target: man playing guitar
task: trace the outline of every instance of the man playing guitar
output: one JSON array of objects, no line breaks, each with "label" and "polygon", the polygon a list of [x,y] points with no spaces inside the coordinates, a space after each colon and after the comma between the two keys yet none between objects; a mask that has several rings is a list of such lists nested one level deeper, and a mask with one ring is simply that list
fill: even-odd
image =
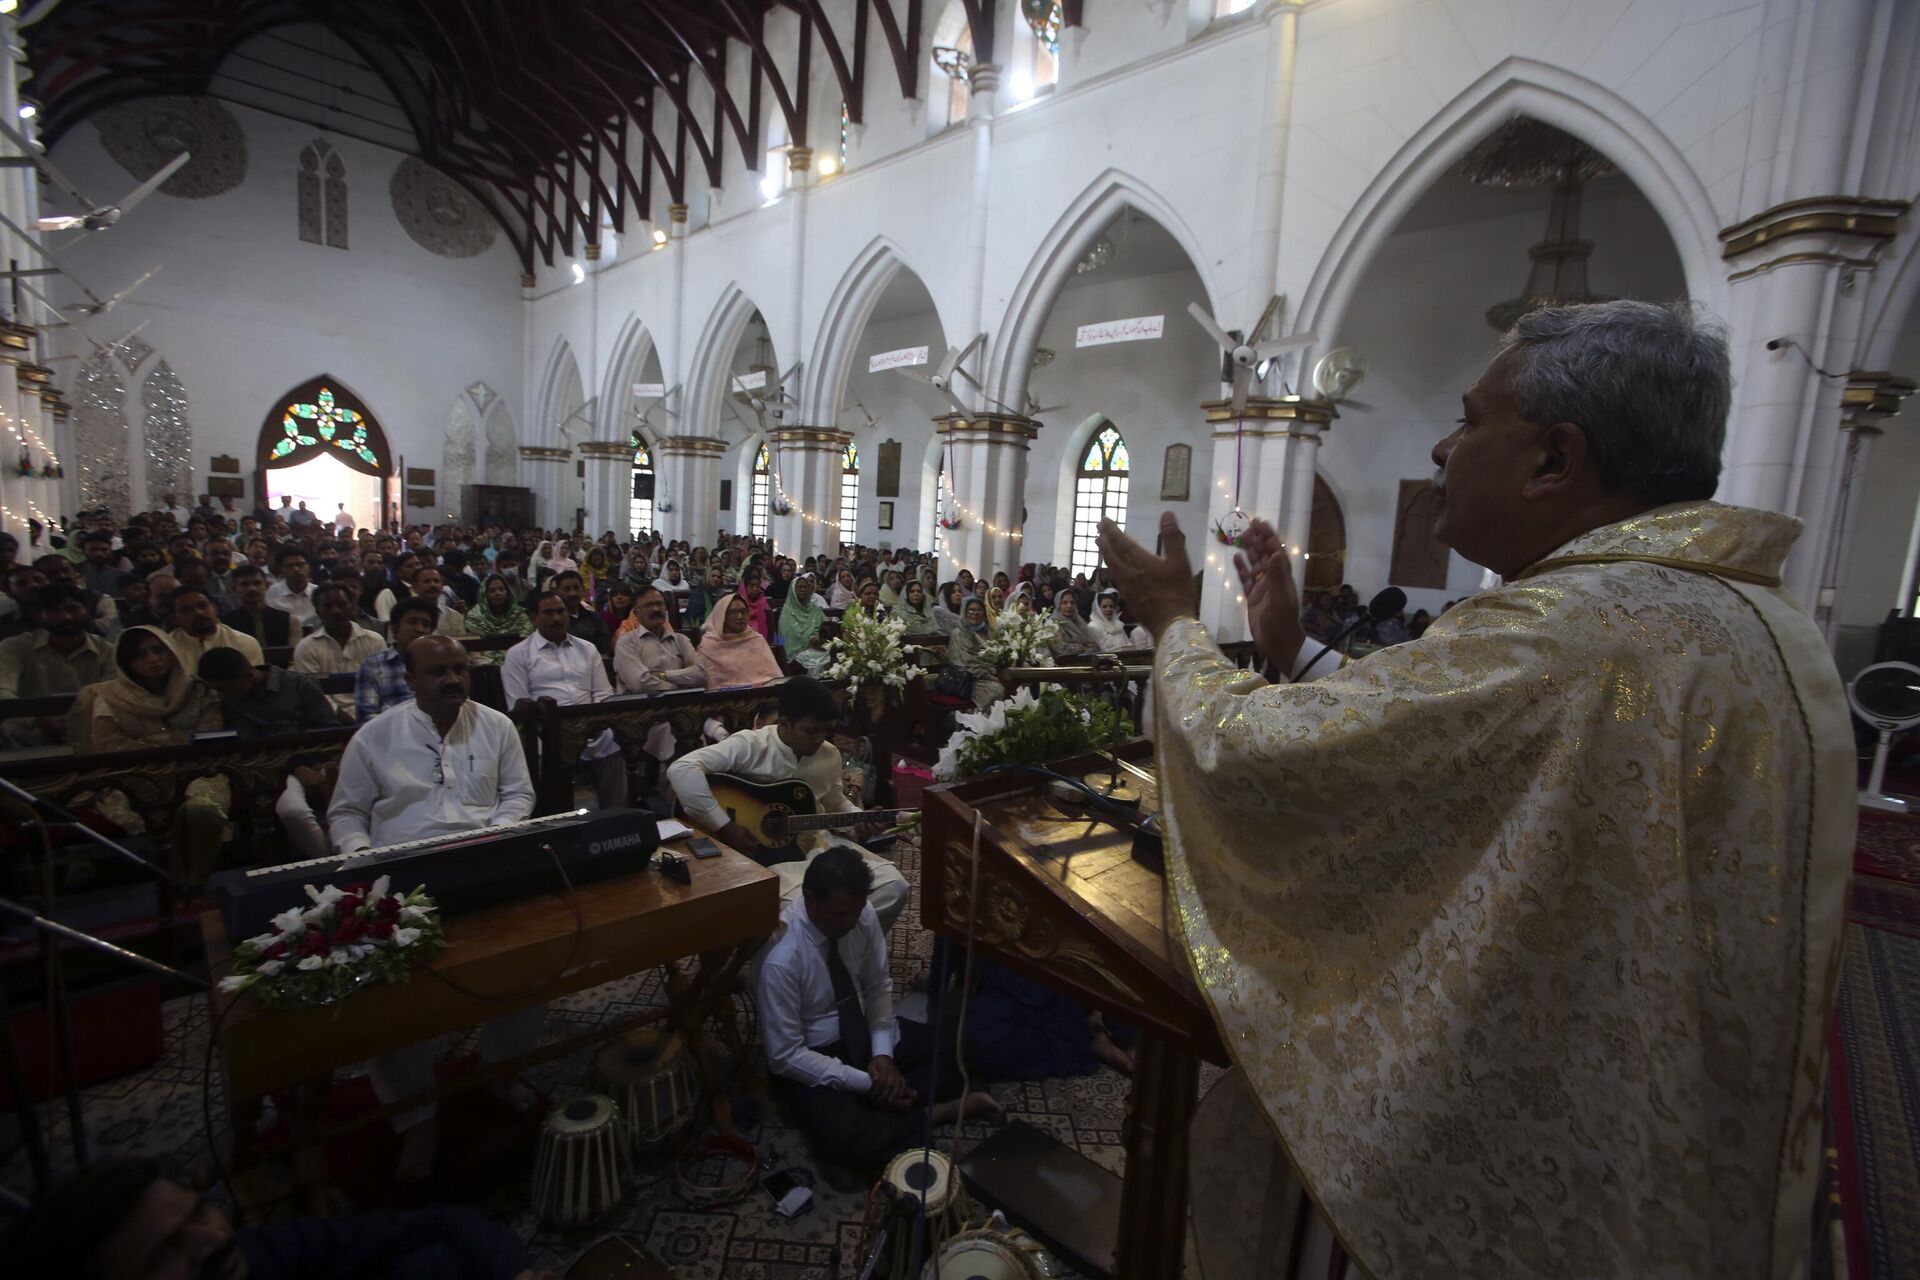
[{"label": "man playing guitar", "polygon": [[[717,801],[708,777],[725,774],[752,783],[778,783],[791,779],[803,782],[812,795],[815,812],[833,815],[861,812],[842,791],[842,755],[829,739],[840,713],[831,692],[813,679],[794,676],[777,690],[778,720],[766,727],[735,732],[721,741],[683,756],[667,770],[667,781],[689,819],[733,848],[752,853],[768,843],[764,835],[748,829]],[[905,878],[893,863],[861,848],[861,853],[874,874],[869,899],[885,932],[903,908],[908,890]],[[835,843],[853,843],[819,830],[798,835],[798,859],[773,863],[770,868],[780,877],[783,903],[799,896],[807,860]],[[874,823],[853,826],[855,839],[870,837],[885,825],[878,814]]]}]

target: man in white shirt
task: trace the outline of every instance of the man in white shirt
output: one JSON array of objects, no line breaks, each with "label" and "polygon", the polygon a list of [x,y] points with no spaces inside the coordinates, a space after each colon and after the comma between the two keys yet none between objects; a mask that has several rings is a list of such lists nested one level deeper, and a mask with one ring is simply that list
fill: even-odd
[{"label": "man in white shirt", "polygon": [[950,1123],[961,1114],[999,1117],[1004,1113],[989,1093],[975,1092],[964,1096],[957,1063],[950,1052],[936,1060],[928,1027],[894,1019],[885,935],[870,903],[871,873],[868,864],[851,848],[839,845],[808,862],[801,896],[784,907],[780,929],[762,956],[755,980],[757,1004],[770,1072],[818,1158],[873,1169],[923,1138],[922,1105],[931,1098],[933,1124]]},{"label": "man in white shirt", "polygon": [[[736,849],[750,851],[757,847],[748,833],[715,801],[707,775],[722,772],[753,782],[803,781],[812,793],[818,813],[859,813],[842,788],[843,757],[829,739],[840,713],[827,687],[805,677],[792,677],[778,688],[778,722],[761,728],[738,731],[719,742],[688,753],[667,769],[668,783],[689,819]],[[831,847],[851,847],[869,867],[872,904],[883,930],[890,928],[904,906],[908,890],[906,879],[894,864],[832,832],[811,832],[798,837],[804,860],[779,862],[770,867],[780,879],[783,903],[798,899],[807,865]],[[856,839],[874,834],[875,826],[853,827]]]},{"label": "man in white shirt", "polygon": [[[535,632],[508,650],[501,666],[502,685],[509,708],[521,700],[551,697],[560,707],[603,701],[613,693],[601,655],[594,646],[570,634],[568,606],[557,592],[543,592],[533,601]],[[598,804],[603,808],[627,807],[628,795],[626,761],[610,728],[588,743],[580,759],[595,775]]]},{"label": "man in white shirt", "polygon": [[[518,735],[507,716],[471,701],[468,656],[458,641],[431,635],[413,641],[403,654],[414,699],[391,708],[363,724],[347,745],[327,813],[329,834],[335,852],[342,855],[402,842],[470,831],[526,819],[533,808],[533,788]],[[383,1105],[423,1092],[434,1084],[434,1045],[430,1042],[384,1054],[373,1062],[369,1076]],[[434,1105],[429,1104],[397,1113],[392,1120],[403,1141],[396,1177],[403,1182],[420,1182],[430,1174],[438,1139]],[[481,1057],[496,1062],[524,1054],[538,1039],[547,1006],[538,1003],[487,1022],[478,1041]],[[502,1094],[514,1106],[531,1100],[522,1085]]]},{"label": "man in white shirt", "polygon": [[[660,693],[705,687],[705,670],[698,664],[695,644],[685,635],[668,629],[666,604],[663,591],[656,584],[637,587],[632,611],[639,624],[620,638],[614,649],[614,670],[621,693]],[[661,721],[649,731],[645,750],[662,765],[671,760],[676,746],[671,725]]]},{"label": "man in white shirt", "polygon": [[303,629],[309,629],[318,616],[309,594],[311,585],[308,560],[304,551],[294,546],[281,547],[274,557],[273,568],[278,576],[267,592],[267,604],[290,614],[299,621]]},{"label": "man in white shirt", "polygon": [[344,503],[339,503],[337,512],[332,521],[336,536],[343,537],[350,535],[355,528],[354,518],[348,512]]},{"label": "man in white shirt", "polygon": [[173,590],[162,607],[173,626],[170,636],[181,659],[190,671],[194,669],[200,656],[208,650],[216,648],[232,648],[243,654],[251,666],[264,665],[262,646],[254,638],[220,622],[216,606],[204,590],[181,585]]},{"label": "man in white shirt", "polygon": [[[311,596],[321,626],[294,646],[291,669],[322,682],[327,675],[356,673],[366,658],[386,648],[386,639],[377,633],[354,623],[359,604],[353,593],[343,585],[328,582],[313,589]],[[343,718],[350,722],[354,715],[354,693],[349,691],[330,694],[330,700]]]}]

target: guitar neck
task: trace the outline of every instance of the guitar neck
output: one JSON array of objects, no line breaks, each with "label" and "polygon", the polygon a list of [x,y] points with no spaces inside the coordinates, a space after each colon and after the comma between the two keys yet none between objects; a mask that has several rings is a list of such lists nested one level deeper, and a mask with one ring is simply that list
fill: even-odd
[{"label": "guitar neck", "polygon": [[789,815],[784,821],[784,827],[790,833],[824,830],[847,827],[884,820],[897,820],[902,816],[916,812],[912,807],[903,809],[860,811],[855,812],[809,815]]}]

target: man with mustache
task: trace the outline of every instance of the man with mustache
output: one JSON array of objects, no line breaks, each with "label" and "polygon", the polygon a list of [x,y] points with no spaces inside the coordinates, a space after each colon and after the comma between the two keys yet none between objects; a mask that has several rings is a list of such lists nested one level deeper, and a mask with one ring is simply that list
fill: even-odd
[{"label": "man with mustache", "polygon": [[[43,587],[36,599],[40,628],[0,641],[0,699],[33,698],[76,692],[82,687],[109,677],[113,672],[111,645],[92,631],[84,593],[66,582]],[[53,745],[67,740],[64,723],[51,717],[8,719],[0,730],[15,746]]]},{"label": "man with mustache", "polygon": [[[534,794],[520,740],[509,717],[470,700],[469,658],[463,645],[449,637],[430,635],[413,640],[403,651],[406,679],[415,697],[367,720],[348,743],[328,811],[329,837],[341,856],[393,844],[450,835],[519,821],[531,815]],[[424,1092],[435,1083],[433,1046],[430,1042],[384,1054],[372,1062],[371,1081],[383,1105]],[[435,1107],[429,1103],[397,1113],[392,1121],[403,1142],[396,1176],[403,1182],[421,1182],[431,1173],[437,1142]],[[544,1025],[545,1003],[520,1009],[485,1024],[478,1051],[489,1062],[519,1056],[532,1046]],[[498,1091],[511,1106],[532,1101],[524,1086],[508,1085]]]}]

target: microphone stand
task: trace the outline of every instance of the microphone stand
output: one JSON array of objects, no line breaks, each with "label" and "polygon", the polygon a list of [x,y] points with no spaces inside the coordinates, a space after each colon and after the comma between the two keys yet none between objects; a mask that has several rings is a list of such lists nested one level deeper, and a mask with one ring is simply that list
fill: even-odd
[{"label": "microphone stand", "polygon": [[74,814],[51,801],[43,799],[0,777],[0,792],[15,798],[41,817],[35,819],[43,824],[51,817],[53,824],[71,828],[87,840],[102,847],[146,871],[149,875],[173,888],[177,889],[171,873],[90,827]]},{"label": "microphone stand", "polygon": [[1347,638],[1364,623],[1374,620],[1370,612],[1363,610],[1332,639],[1292,676],[1287,678],[1289,683],[1296,682],[1324,656]]}]

